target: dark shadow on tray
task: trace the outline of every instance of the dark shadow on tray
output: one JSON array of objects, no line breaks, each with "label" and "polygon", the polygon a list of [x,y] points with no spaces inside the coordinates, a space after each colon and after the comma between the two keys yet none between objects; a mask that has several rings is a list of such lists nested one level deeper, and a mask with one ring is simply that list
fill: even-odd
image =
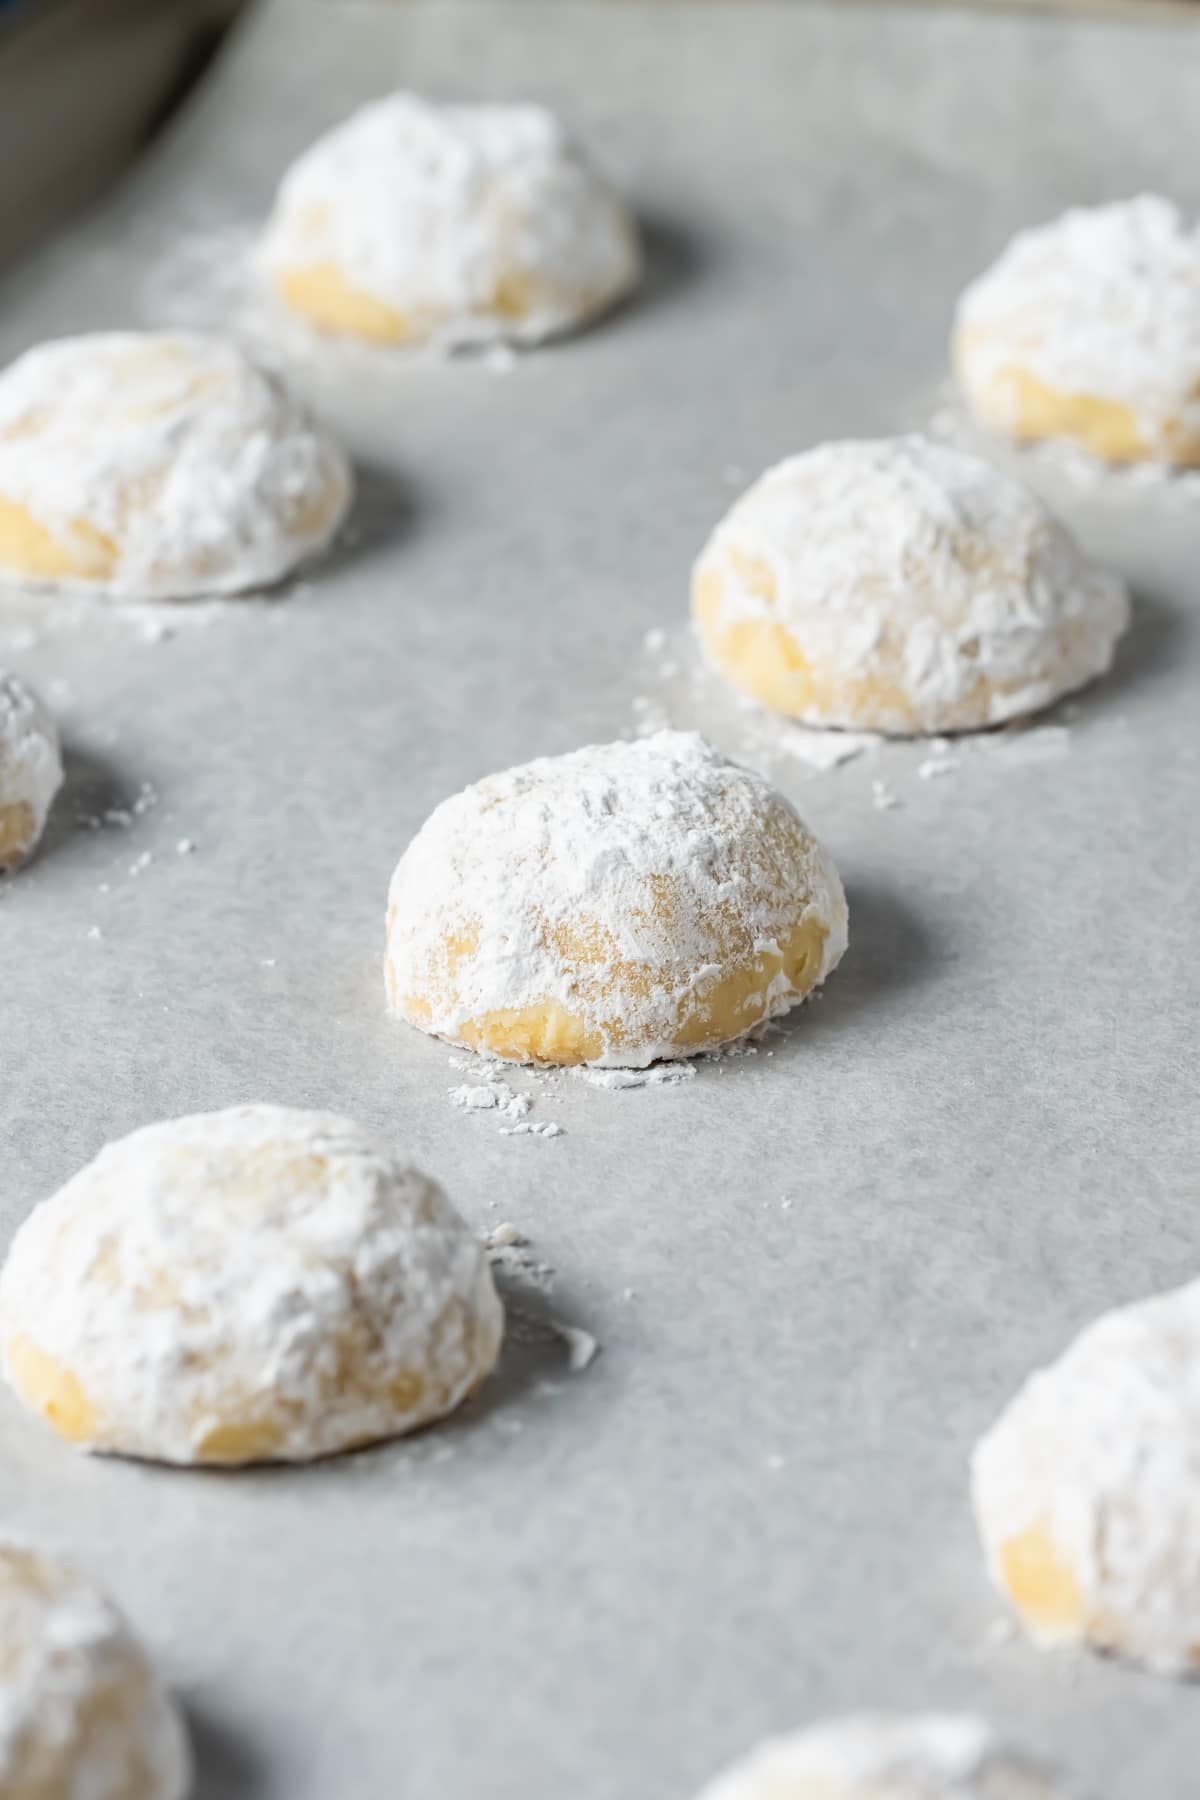
[{"label": "dark shadow on tray", "polygon": [[416,495],[411,483],[380,466],[355,460],[355,493],[350,512],[329,549],[318,559],[297,572],[296,581],[316,580],[326,571],[334,572],[387,550],[414,534],[418,519],[426,516],[429,509]]},{"label": "dark shadow on tray", "polygon": [[191,1800],[251,1800],[267,1791],[267,1772],[263,1763],[242,1737],[202,1708],[189,1701],[184,1708],[195,1765],[195,1777]]},{"label": "dark shadow on tray", "polygon": [[850,945],[843,960],[816,997],[778,1022],[779,1039],[799,1041],[850,1029],[877,1030],[879,1013],[900,996],[936,978],[937,969],[953,960],[954,950],[945,938],[946,920],[939,919],[939,937],[894,890],[847,878],[846,887],[850,916]]},{"label": "dark shadow on tray", "polygon": [[63,746],[64,782],[52,808],[35,860],[39,863],[53,856],[79,834],[133,823],[133,806],[138,794],[138,783],[125,779],[115,767],[91,751],[82,751],[67,740]]},{"label": "dark shadow on tray", "polygon": [[642,213],[639,218],[644,260],[641,281],[627,302],[628,307],[655,306],[692,287],[701,276],[708,260],[704,245],[689,226],[655,213]]},{"label": "dark shadow on tray", "polygon": [[[638,212],[638,222],[643,258],[641,275],[635,287],[598,316],[578,327],[564,332],[555,341],[555,347],[569,346],[576,337],[602,332],[646,308],[653,308],[693,285],[705,267],[706,257],[700,241],[691,229],[657,214]],[[528,354],[545,354],[544,349]]]},{"label": "dark shadow on tray", "polygon": [[1144,682],[1155,680],[1175,664],[1188,625],[1185,616],[1142,589],[1132,593],[1132,617],[1129,630],[1117,645],[1112,669],[1106,676],[1071,698],[1083,713],[1099,715]]}]

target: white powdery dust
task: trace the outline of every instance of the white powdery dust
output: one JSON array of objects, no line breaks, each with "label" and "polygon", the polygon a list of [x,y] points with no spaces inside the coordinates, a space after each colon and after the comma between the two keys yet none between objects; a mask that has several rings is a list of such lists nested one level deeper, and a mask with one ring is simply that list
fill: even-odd
[{"label": "white powdery dust", "polygon": [[501,1074],[501,1068],[511,1067],[471,1056],[452,1056],[449,1063],[457,1070],[483,1074],[483,1082],[466,1082],[450,1088],[448,1094],[451,1104],[463,1112],[490,1113],[516,1123],[500,1127],[500,1135],[550,1137],[563,1135],[563,1128],[552,1122],[523,1122],[534,1106],[533,1096],[516,1090]]},{"label": "white powdery dust", "polygon": [[634,1088],[675,1086],[696,1077],[696,1065],[690,1061],[664,1064],[656,1064],[644,1069],[593,1069],[585,1067],[574,1067],[570,1072],[573,1077],[593,1087],[610,1091],[624,1091]]},{"label": "white powdery dust", "polygon": [[551,1320],[551,1330],[565,1345],[567,1352],[568,1368],[571,1373],[580,1373],[590,1367],[600,1350],[599,1342],[591,1333],[579,1327],[573,1326],[558,1320]]}]

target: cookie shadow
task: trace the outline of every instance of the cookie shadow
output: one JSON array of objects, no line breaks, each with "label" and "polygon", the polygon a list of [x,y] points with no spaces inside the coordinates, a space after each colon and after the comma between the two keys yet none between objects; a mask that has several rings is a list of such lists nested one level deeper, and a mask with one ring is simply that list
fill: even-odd
[{"label": "cookie shadow", "polygon": [[941,917],[937,934],[894,890],[872,882],[847,879],[846,886],[850,917],[850,943],[844,959],[815,999],[786,1016],[778,1025],[782,1041],[803,1040],[858,1029],[877,1030],[880,1011],[929,981],[954,958],[953,948],[947,940],[945,920]]},{"label": "cookie shadow", "polygon": [[692,288],[702,277],[711,259],[701,237],[677,219],[652,211],[639,213],[638,220],[643,252],[642,278],[626,304],[630,310],[654,307]]},{"label": "cookie shadow", "polygon": [[579,336],[603,333],[645,310],[654,308],[690,288],[701,276],[709,260],[700,238],[677,220],[655,213],[638,210],[637,221],[642,254],[641,274],[633,288],[606,307],[601,314],[562,334],[556,340],[556,346],[568,345]]},{"label": "cookie shadow", "polygon": [[67,739],[63,745],[63,784],[54,802],[34,860],[34,865],[61,852],[82,833],[100,831],[107,825],[131,821],[139,785],[127,779],[114,765],[91,750],[79,747]]},{"label": "cookie shadow", "polygon": [[264,1763],[242,1735],[192,1701],[186,1701],[183,1706],[194,1760],[193,1800],[252,1800],[268,1791],[267,1771]]},{"label": "cookie shadow", "polygon": [[349,514],[330,547],[316,564],[309,565],[310,572],[337,572],[385,552],[414,536],[419,520],[428,515],[429,507],[419,499],[412,484],[381,465],[355,460],[355,493]]},{"label": "cookie shadow", "polygon": [[1187,627],[1184,616],[1144,589],[1138,587],[1131,590],[1132,615],[1129,629],[1116,648],[1113,666],[1108,673],[1072,698],[1082,714],[1110,707],[1114,700],[1133,693],[1144,683],[1155,681],[1176,664]]}]

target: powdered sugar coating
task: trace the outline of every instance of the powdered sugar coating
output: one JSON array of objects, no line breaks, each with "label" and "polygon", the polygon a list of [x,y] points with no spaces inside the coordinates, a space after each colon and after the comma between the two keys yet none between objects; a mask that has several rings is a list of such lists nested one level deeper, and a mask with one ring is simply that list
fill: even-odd
[{"label": "powdered sugar coating", "polygon": [[904,1715],[860,1714],[835,1720],[788,1737],[766,1742],[703,1789],[697,1800],[1067,1800],[1067,1794],[1048,1771],[1023,1754],[1003,1746],[985,1721],[968,1715]]},{"label": "powdered sugar coating", "polygon": [[1019,233],[993,265],[967,287],[958,304],[955,326],[955,359],[967,396],[985,422],[1020,435],[1020,395],[1010,379],[1013,369],[1030,374],[1054,395],[1099,400],[1127,410],[1136,426],[1144,455],[1166,461],[1200,459],[1200,226],[1187,227],[1175,205],[1163,197],[1144,195],[1131,200],[1072,210],[1050,223]]},{"label": "powdered sugar coating", "polygon": [[[331,272],[339,287],[387,311],[379,330],[363,332],[398,342],[432,342],[443,348],[507,339],[528,344],[578,324],[626,294],[638,277],[640,260],[636,232],[624,204],[547,110],[533,105],[441,106],[411,93],[395,93],[361,109],[302,154],[284,178],[261,251],[265,272],[299,311],[312,311],[287,284],[309,272]],[[336,330],[335,321],[314,315],[315,322]]]},{"label": "powdered sugar coating", "polygon": [[1183,1673],[1200,1661],[1200,1282],[1169,1293],[1110,1312],[1083,1330],[1059,1360],[1030,1378],[976,1448],[971,1468],[974,1508],[990,1571],[1039,1642],[1083,1642],[1137,1659],[1165,1673]]},{"label": "powdered sugar coating", "polygon": [[[726,760],[695,734],[664,732],[633,742],[616,742],[539,760],[487,778],[440,804],[405,851],[391,880],[386,969],[391,1004],[414,1023],[440,1036],[512,1058],[636,1067],[713,1047],[792,1007],[833,970],[847,946],[847,908],[836,868],[788,803],[759,775]],[[568,1019],[560,1049],[523,1054],[520,1030],[528,1012]],[[519,1035],[506,1048],[504,1031],[516,1021]]]},{"label": "powdered sugar coating", "polygon": [[190,1785],[190,1758],[182,1723],[164,1688],[109,1599],[69,1567],[41,1552],[4,1544],[0,1548],[0,1794],[20,1800],[182,1800]]},{"label": "powdered sugar coating", "polygon": [[766,704],[808,723],[906,734],[984,728],[1042,708],[1107,669],[1129,616],[1128,598],[1118,577],[1088,565],[1069,534],[1031,491],[978,458],[916,436],[830,443],[789,459],[767,471],[731,508],[700,555],[693,577],[693,607],[708,656],[735,685]]},{"label": "powdered sugar coating", "polygon": [[0,871],[13,868],[27,859],[40,839],[52,804],[62,784],[63,774],[59,737],[55,723],[40,699],[16,676],[0,673]]},{"label": "powdered sugar coating", "polygon": [[503,1316],[482,1249],[438,1186],[348,1120],[272,1106],[248,1106],[149,1126],[111,1145],[24,1221],[0,1277],[0,1333],[6,1374],[21,1398],[84,1447],[183,1463],[308,1459],[410,1430],[453,1409],[488,1373],[498,1352]]},{"label": "powdered sugar coating", "polygon": [[193,334],[119,332],[87,335],[50,342],[24,353],[0,375],[0,578],[139,600],[231,593],[269,585],[331,540],[349,505],[353,482],[345,455],[273,377],[256,368],[233,344]]}]

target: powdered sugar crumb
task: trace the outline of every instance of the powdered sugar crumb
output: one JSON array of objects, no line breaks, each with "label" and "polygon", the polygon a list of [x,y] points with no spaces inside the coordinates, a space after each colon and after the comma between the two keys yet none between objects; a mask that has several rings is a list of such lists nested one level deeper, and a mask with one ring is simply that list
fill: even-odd
[{"label": "powdered sugar crumb", "polygon": [[575,1066],[570,1072],[575,1079],[581,1080],[593,1087],[613,1091],[649,1086],[657,1087],[675,1085],[695,1077],[696,1069],[694,1062],[676,1062],[656,1065],[643,1069],[596,1069]]},{"label": "powdered sugar crumb", "polygon": [[599,1342],[592,1334],[583,1329],[553,1319],[550,1326],[554,1333],[566,1346],[569,1372],[574,1373],[584,1372],[592,1363],[600,1351]]}]

